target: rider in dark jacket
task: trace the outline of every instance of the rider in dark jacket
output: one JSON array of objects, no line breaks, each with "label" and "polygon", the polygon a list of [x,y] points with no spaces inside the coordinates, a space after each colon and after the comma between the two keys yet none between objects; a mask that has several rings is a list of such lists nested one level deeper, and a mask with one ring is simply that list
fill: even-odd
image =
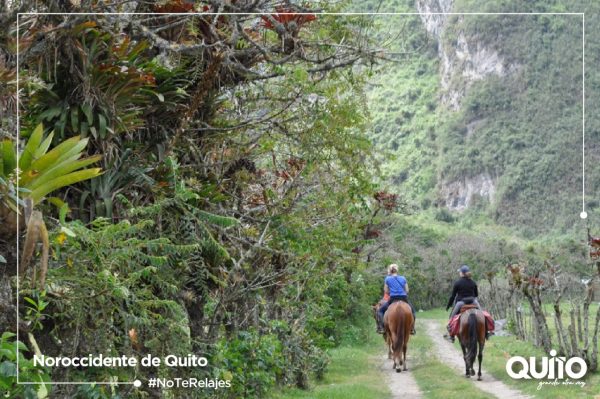
[{"label": "rider in dark jacket", "polygon": [[[450,320],[457,314],[458,314],[462,306],[466,304],[474,304],[481,309],[481,307],[477,299],[478,295],[478,288],[476,283],[471,278],[471,273],[469,268],[467,265],[463,265],[457,270],[461,277],[455,281],[452,292],[447,305],[446,310],[453,306],[453,309],[450,315]],[[454,336],[447,336],[453,343],[454,339]],[[448,329],[449,331],[449,324]]]},{"label": "rider in dark jacket", "polygon": [[458,271],[460,274],[461,278],[455,281],[452,293],[447,304],[446,309],[447,311],[452,305],[454,307],[450,317],[451,318],[459,312],[461,307],[467,302],[469,303],[473,303],[480,307],[478,300],[477,302],[478,292],[478,288],[476,283],[471,278],[470,268],[464,264]]}]

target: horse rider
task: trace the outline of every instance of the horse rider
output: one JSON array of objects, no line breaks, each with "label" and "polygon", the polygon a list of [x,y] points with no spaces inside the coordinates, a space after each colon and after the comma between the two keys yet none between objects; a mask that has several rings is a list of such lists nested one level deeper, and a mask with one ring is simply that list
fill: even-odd
[{"label": "horse rider", "polygon": [[[383,324],[383,318],[386,311],[391,304],[399,300],[406,302],[410,306],[413,316],[413,320],[416,320],[414,307],[408,302],[407,297],[409,290],[408,284],[406,278],[403,276],[398,275],[398,264],[391,264],[388,268],[388,274],[385,278],[384,283],[384,297],[389,294],[389,300],[380,307],[378,311],[379,315],[377,333],[384,333]],[[416,334],[415,328],[413,323],[411,334]]]},{"label": "horse rider", "polygon": [[[467,265],[462,265],[457,271],[459,272],[460,278],[454,282],[452,293],[447,304],[446,311],[453,306],[453,309],[450,315],[450,320],[457,314],[459,313],[461,308],[466,304],[473,304],[477,306],[477,308],[482,309],[477,299],[478,295],[478,288],[476,283],[472,279],[470,270]],[[444,336],[452,342],[454,342],[455,337],[449,334]],[[448,332],[450,332],[450,326],[448,323]]]}]

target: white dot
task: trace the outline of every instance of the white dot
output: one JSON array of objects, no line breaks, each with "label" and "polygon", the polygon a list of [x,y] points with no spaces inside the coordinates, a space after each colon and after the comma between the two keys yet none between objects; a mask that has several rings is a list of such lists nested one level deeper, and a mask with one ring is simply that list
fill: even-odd
[{"label": "white dot", "polygon": [[588,215],[587,216],[587,212],[583,211],[580,214],[580,218],[582,219],[586,219]]},{"label": "white dot", "polygon": [[555,355],[556,357],[557,351],[553,349],[553,350],[550,351],[550,356],[554,357]]},{"label": "white dot", "polygon": [[133,384],[134,386],[138,388],[141,387],[142,383],[140,380],[135,380]]}]

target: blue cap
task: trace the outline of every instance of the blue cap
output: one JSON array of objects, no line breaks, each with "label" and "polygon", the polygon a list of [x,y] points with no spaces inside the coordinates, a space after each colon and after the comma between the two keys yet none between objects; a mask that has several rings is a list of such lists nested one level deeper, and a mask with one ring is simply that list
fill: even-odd
[{"label": "blue cap", "polygon": [[461,272],[462,273],[466,273],[470,271],[469,267],[466,265],[462,265],[457,271]]}]

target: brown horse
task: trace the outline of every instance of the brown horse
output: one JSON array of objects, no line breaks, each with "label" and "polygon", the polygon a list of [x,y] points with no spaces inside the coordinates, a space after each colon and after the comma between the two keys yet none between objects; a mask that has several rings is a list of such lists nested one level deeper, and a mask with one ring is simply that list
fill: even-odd
[{"label": "brown horse", "polygon": [[389,354],[394,361],[393,368],[398,372],[402,371],[401,366],[403,366],[403,370],[407,371],[406,356],[407,347],[414,320],[411,310],[410,305],[403,301],[398,301],[391,304],[387,310],[384,316],[385,338],[389,348]]},{"label": "brown horse", "polygon": [[478,356],[478,380],[481,381],[481,367],[486,331],[485,317],[481,310],[473,308],[465,311],[461,314],[459,322],[459,339],[465,363],[466,371],[466,377],[469,378],[475,375],[474,366],[475,357]]}]

